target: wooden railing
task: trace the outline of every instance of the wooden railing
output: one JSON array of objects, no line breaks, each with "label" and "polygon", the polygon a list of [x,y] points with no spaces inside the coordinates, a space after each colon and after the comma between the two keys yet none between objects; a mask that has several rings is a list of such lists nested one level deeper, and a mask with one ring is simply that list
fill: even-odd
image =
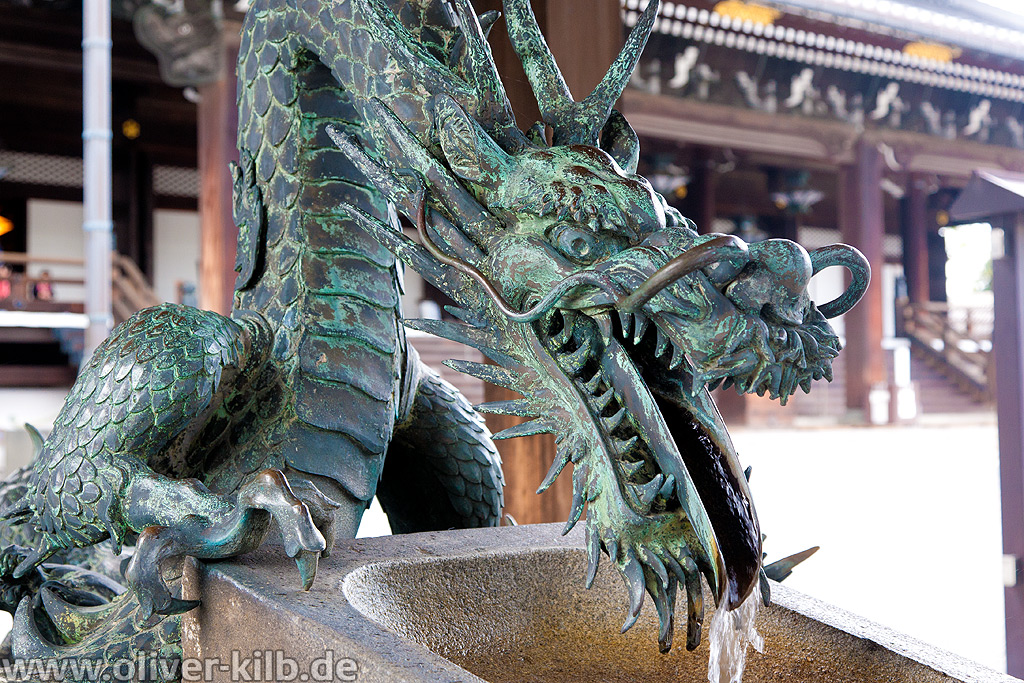
[{"label": "wooden railing", "polygon": [[[20,272],[12,272],[5,279],[8,286],[0,285],[0,309],[13,309],[27,311],[74,311],[79,312],[83,309],[81,302],[67,302],[57,303],[48,298],[35,295],[38,283],[46,282],[50,287],[64,285],[75,285],[80,286],[84,284],[82,278],[54,277],[32,277]],[[22,253],[2,252],[0,256],[0,264],[11,266],[38,264],[46,266],[70,266],[81,267],[84,263],[79,259],[55,257],[37,257]]]},{"label": "wooden railing", "polygon": [[904,303],[902,307],[904,331],[912,343],[912,350],[916,352],[951,381],[980,401],[988,402],[994,399],[994,383],[991,341],[993,313],[991,308],[952,307],[945,303],[929,302],[921,304]]},{"label": "wooden railing", "polygon": [[[112,258],[112,306],[115,322],[121,322],[138,310],[162,302],[144,275],[131,259],[115,252]],[[0,309],[13,309],[26,311],[83,310],[83,304],[79,301],[46,301],[35,295],[37,285],[41,282],[49,282],[51,286],[72,285],[81,287],[85,285],[84,277],[31,277],[23,273],[12,273],[8,279],[12,288],[9,296],[0,298]],[[84,272],[85,264],[83,259],[39,256],[21,253],[1,252],[0,263],[10,266],[32,265],[49,266],[71,266]]]},{"label": "wooden railing", "polygon": [[132,259],[115,252],[113,256],[112,291],[112,309],[116,324],[122,322],[138,310],[159,304],[161,301],[144,275]]}]

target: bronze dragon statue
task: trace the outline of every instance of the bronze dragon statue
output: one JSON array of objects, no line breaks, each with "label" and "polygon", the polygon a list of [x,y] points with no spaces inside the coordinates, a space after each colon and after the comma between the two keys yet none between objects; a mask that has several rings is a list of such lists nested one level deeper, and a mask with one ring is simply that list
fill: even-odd
[{"label": "bronze dragon statue", "polygon": [[[709,391],[720,384],[782,400],[830,373],[841,344],[826,320],[853,307],[867,286],[869,270],[861,254],[842,244],[810,252],[787,240],[748,244],[731,235],[702,235],[636,173],[640,149],[635,131],[613,107],[640,57],[660,5],[650,2],[603,81],[582,101],[573,100],[538,28],[528,0],[504,0],[505,19],[544,118],[525,134],[517,126],[486,39],[498,13],[477,16],[468,0],[255,0],[244,24],[238,69],[240,165],[235,170],[235,215],[239,230],[237,295],[231,317],[170,304],[142,311],[115,330],[83,369],[34,464],[6,482],[1,561],[6,608],[16,611],[13,657],[92,655],[108,663],[137,649],[175,651],[178,614],[195,606],[173,592],[174,559],[228,557],[258,546],[274,522],[308,589],[335,536],[353,536],[369,500],[378,496],[396,532],[492,525],[500,521],[502,477],[498,456],[478,414],[407,345],[402,325],[474,345],[494,364],[451,361],[451,367],[522,394],[521,399],[478,406],[481,411],[534,417],[494,438],[554,433],[559,448],[542,490],[571,462],[574,494],[566,531],[585,514],[591,581],[603,552],[623,576],[629,597],[628,629],[649,593],[660,617],[662,650],[670,648],[677,588],[683,586],[688,607],[687,646],[696,648],[701,636],[704,576],[717,603],[734,609],[756,591],[761,576],[762,536],[741,465]],[[402,319],[400,259],[454,300],[451,321]],[[817,307],[807,296],[807,282],[818,270],[839,264],[852,272],[852,284],[838,300]],[[122,576],[102,555],[134,544]],[[418,229],[418,242],[404,236],[399,213]]]}]

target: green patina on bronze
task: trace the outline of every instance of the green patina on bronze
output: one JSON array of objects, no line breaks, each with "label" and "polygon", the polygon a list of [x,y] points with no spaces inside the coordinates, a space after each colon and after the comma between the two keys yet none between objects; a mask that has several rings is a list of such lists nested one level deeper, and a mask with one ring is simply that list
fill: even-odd
[{"label": "green patina on bronze", "polygon": [[[259,545],[274,520],[307,588],[335,533],[351,535],[369,499],[379,496],[396,532],[498,524],[503,480],[497,455],[478,415],[406,345],[403,325],[473,345],[495,364],[449,361],[455,369],[521,393],[522,399],[479,406],[479,410],[534,418],[493,438],[554,433],[559,451],[541,491],[571,462],[574,494],[567,530],[586,515],[591,581],[603,551],[624,577],[631,603],[624,629],[633,625],[649,593],[661,619],[661,649],[670,647],[677,587],[682,583],[689,608],[687,644],[696,648],[703,618],[702,573],[719,601],[733,608],[750,595],[761,576],[761,534],[743,471],[709,391],[719,384],[784,400],[830,373],[840,343],[826,320],[852,307],[867,288],[868,264],[849,246],[811,252],[783,239],[748,245],[733,236],[701,235],[636,173],[639,140],[613,106],[640,56],[659,6],[651,2],[600,86],[579,103],[572,100],[526,0],[505,0],[506,21],[545,118],[526,135],[517,128],[485,37],[497,14],[475,15],[468,0],[257,0],[246,18],[239,57],[239,167],[234,170],[239,245],[236,309],[230,318],[170,304],[141,312],[116,330],[84,369],[34,465],[10,479],[4,492],[4,600],[17,614],[13,654],[102,652],[110,661],[137,648],[175,650],[178,614],[194,605],[175,598],[158,566],[169,557],[228,557]],[[101,575],[54,569],[47,559],[97,563],[79,550],[106,540],[137,546],[124,575],[130,590],[115,596],[90,587]],[[402,320],[398,258],[455,300],[454,321]],[[834,264],[851,269],[854,283],[839,300],[817,308],[807,296],[811,274]],[[420,243],[403,236],[397,213],[418,226]]]}]

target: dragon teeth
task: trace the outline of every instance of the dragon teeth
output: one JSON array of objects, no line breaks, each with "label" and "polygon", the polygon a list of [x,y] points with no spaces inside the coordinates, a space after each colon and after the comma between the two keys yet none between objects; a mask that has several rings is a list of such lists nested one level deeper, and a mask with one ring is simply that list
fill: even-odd
[{"label": "dragon teeth", "polygon": [[621,462],[621,468],[623,473],[627,479],[634,477],[637,473],[641,471],[645,465],[645,461],[641,460],[636,462],[624,461]]},{"label": "dragon teeth", "polygon": [[565,320],[562,329],[552,338],[552,342],[555,348],[561,348],[568,342],[572,335],[573,331],[573,326],[569,321]]},{"label": "dragon teeth", "polygon": [[614,397],[614,391],[609,388],[605,393],[595,398],[593,403],[596,411],[599,413],[603,411],[610,404]]},{"label": "dragon teeth", "polygon": [[566,363],[574,370],[580,370],[590,357],[591,353],[591,344],[589,340],[584,340],[580,345],[578,349],[565,357]]},{"label": "dragon teeth", "polygon": [[587,381],[584,385],[585,388],[589,394],[595,394],[603,378],[600,372],[598,370],[591,379]]},{"label": "dragon teeth", "polygon": [[627,412],[625,408],[620,408],[620,410],[611,417],[601,418],[602,423],[607,431],[609,433],[616,429],[625,417]]},{"label": "dragon teeth", "polygon": [[655,353],[656,358],[662,356],[667,350],[670,344],[668,338],[660,329],[656,329],[656,337],[657,341]]},{"label": "dragon teeth", "polygon": [[634,345],[639,344],[643,338],[647,330],[650,321],[644,316],[640,314],[636,314],[636,328],[633,337],[633,341]]},{"label": "dragon teeth", "polygon": [[674,475],[669,474],[665,479],[664,483],[659,491],[659,495],[664,498],[667,499],[671,497],[675,490],[676,479]]},{"label": "dragon teeth", "polygon": [[618,311],[623,337],[628,339],[632,329],[633,321],[633,315],[623,311]]},{"label": "dragon teeth", "polygon": [[672,358],[669,364],[669,369],[675,369],[680,366],[684,358],[684,354],[680,348],[673,345]]},{"label": "dragon teeth", "polygon": [[659,473],[651,480],[647,483],[642,485],[629,485],[628,488],[631,489],[637,500],[644,508],[649,508],[660,491],[664,482],[664,475]]},{"label": "dragon teeth", "polygon": [[633,436],[626,440],[614,439],[614,445],[619,453],[626,453],[632,450],[636,446],[639,441],[639,436]]}]

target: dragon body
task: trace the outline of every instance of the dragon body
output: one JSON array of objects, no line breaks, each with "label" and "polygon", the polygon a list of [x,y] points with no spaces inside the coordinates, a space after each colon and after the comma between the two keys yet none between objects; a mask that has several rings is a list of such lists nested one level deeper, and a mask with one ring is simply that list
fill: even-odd
[{"label": "dragon body", "polygon": [[[505,0],[508,30],[534,88],[544,120],[527,133],[518,130],[485,37],[497,13],[476,16],[467,0],[256,0],[247,14],[239,55],[239,164],[233,171],[239,241],[235,306],[230,318],[170,304],[142,311],[113,332],[83,370],[31,469],[15,474],[4,491],[4,600],[16,614],[14,657],[101,651],[108,660],[137,648],[174,647],[174,615],[195,606],[175,596],[165,559],[229,557],[257,546],[275,522],[307,588],[335,535],[352,536],[367,502],[377,494],[396,532],[498,524],[503,476],[490,435],[462,397],[420,362],[404,337],[403,324],[479,347],[495,364],[451,361],[454,368],[523,394],[520,400],[481,405],[480,410],[535,418],[494,438],[555,432],[559,450],[543,489],[571,462],[574,494],[567,530],[586,513],[591,581],[603,551],[623,574],[629,595],[628,629],[649,593],[660,615],[662,650],[670,647],[677,586],[684,586],[688,608],[687,645],[697,647],[703,616],[702,573],[718,601],[733,609],[752,595],[761,574],[761,535],[743,472],[708,390],[720,382],[783,399],[829,373],[840,344],[825,319],[851,307],[866,288],[867,266],[855,250],[841,246],[810,253],[783,239],[749,246],[732,236],[701,235],[637,174],[637,136],[613,106],[637,62],[659,7],[652,1],[599,88],[581,102],[573,101],[536,25],[528,0]],[[402,321],[400,259],[455,300],[454,321]],[[123,574],[129,590],[96,596],[101,573],[72,572],[46,561],[71,561],[99,543],[136,546]],[[806,283],[817,269],[834,265],[850,267],[854,284],[842,298],[818,309],[807,297]],[[398,215],[418,227],[420,242],[404,237]]]}]

